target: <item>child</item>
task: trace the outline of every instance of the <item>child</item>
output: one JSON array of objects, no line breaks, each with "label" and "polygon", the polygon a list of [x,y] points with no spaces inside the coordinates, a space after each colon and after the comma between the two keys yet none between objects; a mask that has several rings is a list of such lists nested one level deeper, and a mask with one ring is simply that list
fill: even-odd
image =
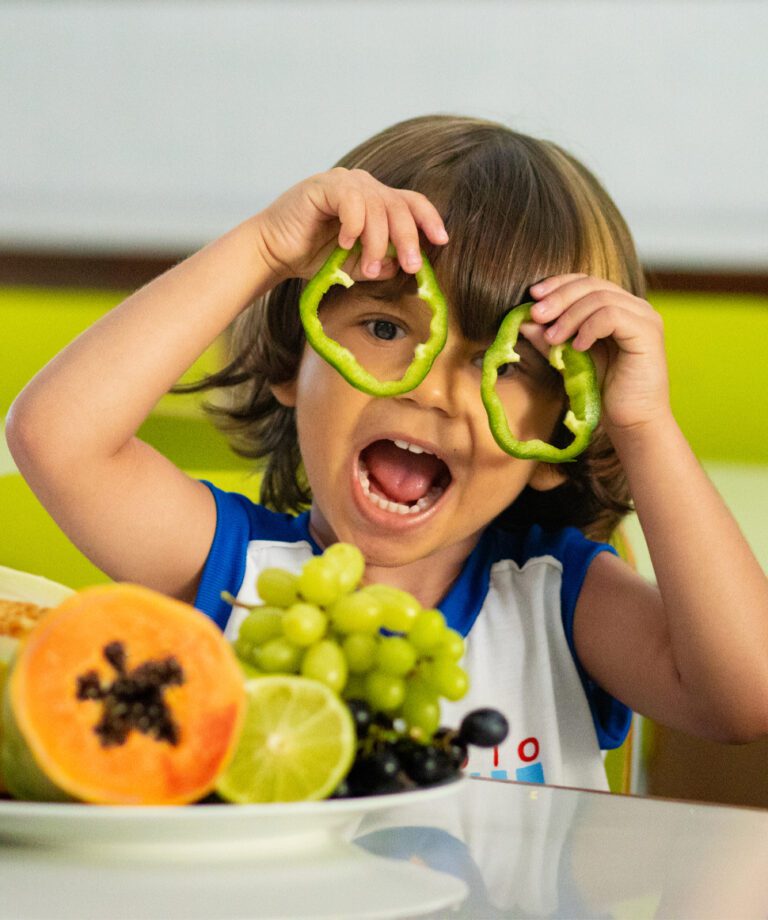
[{"label": "child", "polygon": [[[9,414],[7,438],[21,472],[69,537],[111,577],[145,584],[196,604],[235,636],[241,617],[219,599],[223,589],[253,603],[255,575],[267,565],[298,569],[309,556],[339,539],[358,545],[367,559],[366,582],[384,582],[409,590],[426,606],[440,606],[452,626],[468,636],[466,659],[473,686],[457,711],[490,704],[511,720],[511,736],[497,753],[471,761],[469,771],[606,789],[600,750],[621,744],[633,709],[676,728],[718,740],[747,741],[768,733],[768,583],[733,519],[696,461],[670,411],[661,320],[643,297],[643,280],[629,234],[612,201],[584,167],[559,148],[477,119],[441,116],[406,121],[361,144],[334,169],[301,182],[259,213],[137,292],[64,350],[21,393]],[[243,455],[266,459],[261,506],[189,478],[134,435],[154,404],[233,319],[236,359],[205,385],[227,387],[231,397],[223,410]],[[421,385],[404,395],[376,399],[353,388],[305,344],[297,308],[299,293],[335,245],[362,247],[350,270],[359,284],[330,292],[320,315],[353,346],[360,363],[403,370],[422,324],[412,276],[421,265],[419,233],[450,306],[449,340]],[[531,298],[538,304],[519,344],[522,361],[505,369],[498,384],[513,433],[564,442],[562,385],[542,355],[570,337],[576,349],[592,349],[602,381],[603,418],[588,450],[574,463],[555,465],[511,458],[492,439],[480,394],[481,359],[507,310]],[[630,506],[630,494],[650,549],[659,588],[644,581],[605,544]]]}]

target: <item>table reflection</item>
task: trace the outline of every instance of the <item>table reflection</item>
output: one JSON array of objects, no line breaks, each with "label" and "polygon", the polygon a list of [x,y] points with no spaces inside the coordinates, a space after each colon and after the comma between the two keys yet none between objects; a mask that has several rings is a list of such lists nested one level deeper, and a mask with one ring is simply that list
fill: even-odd
[{"label": "table reflection", "polygon": [[472,780],[454,807],[422,814],[388,815],[386,827],[371,815],[359,828],[354,842],[379,855],[416,861],[464,880],[470,896],[453,916],[482,920],[498,917],[683,917],[710,918],[765,917],[768,912],[768,812],[591,793],[522,784]]},{"label": "table reflection", "polygon": [[113,920],[231,920],[235,918],[347,918],[424,917],[490,920],[497,918],[711,918],[719,920],[768,916],[768,811],[612,795],[512,782],[470,779],[449,796],[416,805],[396,805],[390,811],[370,812],[361,822],[318,843],[249,848],[233,836],[215,846],[205,838],[192,848],[165,836],[161,847],[95,846],[83,841],[54,846],[21,845],[0,831],[0,919],[5,920],[81,920],[105,916]]}]

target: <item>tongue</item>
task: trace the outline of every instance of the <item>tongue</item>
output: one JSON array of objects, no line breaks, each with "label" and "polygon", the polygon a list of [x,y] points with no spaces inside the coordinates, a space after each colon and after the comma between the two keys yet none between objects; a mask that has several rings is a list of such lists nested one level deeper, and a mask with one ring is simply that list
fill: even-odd
[{"label": "tongue", "polygon": [[366,466],[371,484],[384,494],[389,500],[403,504],[415,502],[426,495],[438,476],[444,464],[435,456],[427,453],[417,454],[397,447],[392,441],[383,440],[375,442],[366,449],[362,456]]}]

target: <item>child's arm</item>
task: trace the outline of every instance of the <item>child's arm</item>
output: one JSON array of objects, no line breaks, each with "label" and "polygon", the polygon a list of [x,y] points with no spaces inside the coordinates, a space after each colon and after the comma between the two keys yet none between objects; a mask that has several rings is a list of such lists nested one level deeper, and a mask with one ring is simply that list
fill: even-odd
[{"label": "child's arm", "polygon": [[364,172],[335,169],[299,183],[266,209],[138,291],[79,337],[45,367],[18,396],[7,418],[6,437],[18,468],[57,523],[95,564],[115,579],[137,581],[191,601],[215,528],[215,505],[207,489],[175,468],[169,461],[134,435],[153,407],[204,350],[253,299],[287,277],[311,277],[337,242],[347,247],[360,237],[363,250],[352,276],[383,277],[394,274],[397,265],[385,256],[390,238],[405,271],[415,272],[420,266],[418,229],[436,244],[447,241],[441,217],[423,195],[386,188]]},{"label": "child's arm", "polygon": [[641,713],[690,733],[725,741],[747,741],[768,734],[768,580],[727,508],[694,456],[670,410],[661,319],[646,302],[609,283],[584,276],[558,276],[531,290],[540,303],[533,315],[540,323],[555,323],[546,335],[552,344],[576,334],[575,347],[592,349],[603,372],[604,423],[623,464],[654,567],[658,589],[640,578],[614,557],[602,553],[590,567],[577,607],[574,629],[578,653],[588,672],[602,686]]}]

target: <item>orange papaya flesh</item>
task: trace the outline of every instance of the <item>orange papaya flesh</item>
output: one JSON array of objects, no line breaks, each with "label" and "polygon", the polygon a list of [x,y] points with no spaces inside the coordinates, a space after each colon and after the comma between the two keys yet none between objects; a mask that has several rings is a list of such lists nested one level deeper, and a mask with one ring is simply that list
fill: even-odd
[{"label": "orange papaya flesh", "polygon": [[[188,605],[138,585],[116,584],[82,590],[49,612],[24,641],[13,664],[6,690],[2,767],[8,789],[17,797],[72,800],[106,804],[182,804],[198,800],[211,791],[235,748],[246,706],[242,674],[229,644],[212,621]],[[34,776],[35,764],[42,776]]]}]

